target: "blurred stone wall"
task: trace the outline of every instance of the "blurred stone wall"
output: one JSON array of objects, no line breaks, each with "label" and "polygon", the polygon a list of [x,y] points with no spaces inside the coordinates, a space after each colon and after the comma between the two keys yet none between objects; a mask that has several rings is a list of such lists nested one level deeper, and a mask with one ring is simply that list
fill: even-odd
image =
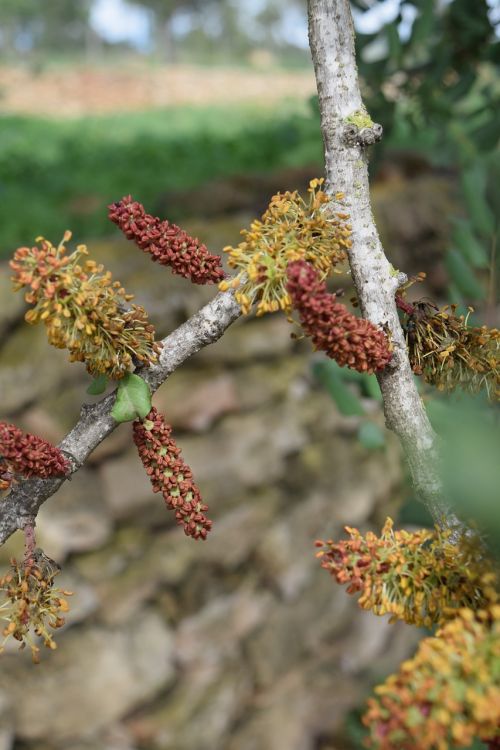
[{"label": "blurred stone wall", "polygon": [[[397,501],[401,479],[400,451],[390,435],[385,449],[368,453],[357,441],[358,418],[339,416],[330,397],[311,380],[311,347],[290,338],[290,327],[281,315],[236,323],[218,343],[202,351],[171,376],[153,401],[165,413],[214,518],[214,529],[206,542],[194,542],[175,526],[159,495],[153,494],[132,445],[130,425],[122,425],[93,454],[88,464],[43,507],[38,523],[39,544],[64,567],[60,585],[75,592],[67,625],[58,635],[58,651],[45,654],[41,665],[33,667],[28,654],[9,651],[0,661],[0,750],[279,750],[348,749],[340,728],[347,712],[361,703],[371,683],[396,666],[414,645],[417,633],[365,614],[318,566],[313,540],[341,534],[343,524],[377,529]],[[42,329],[22,323],[23,300],[9,291],[8,269],[0,270],[0,370],[1,416],[57,443],[77,418],[89,379],[83,367],[66,363],[66,353],[49,348]],[[104,262],[149,311],[160,335],[165,335],[214,294],[214,290],[196,288],[157,267],[131,245],[99,243],[92,247],[92,257]],[[213,227],[218,244],[236,240],[240,219]],[[2,568],[23,548],[20,533],[0,550]],[[366,403],[375,418],[384,423],[375,403]]]}]

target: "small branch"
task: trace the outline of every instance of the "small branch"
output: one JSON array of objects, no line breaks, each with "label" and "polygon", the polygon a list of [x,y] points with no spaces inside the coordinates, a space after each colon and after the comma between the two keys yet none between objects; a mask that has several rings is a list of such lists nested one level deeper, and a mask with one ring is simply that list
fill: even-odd
[{"label": "small branch", "polygon": [[393,270],[385,255],[374,221],[370,202],[366,140],[360,137],[364,125],[381,137],[381,128],[371,121],[362,103],[355,57],[354,31],[349,0],[308,0],[309,24],[309,37],[316,77],[324,144],[327,191],[332,197],[333,210],[350,213],[353,244],[348,257],[363,316],[390,331],[394,349],[392,362],[377,376],[382,393],[387,427],[393,430],[401,440],[417,495],[427,506],[436,522],[459,533],[465,533],[465,528],[451,510],[444,496],[439,470],[437,437],[433,431],[416,387],[408,358],[404,335],[399,322],[395,300],[395,292],[402,283],[402,276]]},{"label": "small branch", "polygon": [[[137,371],[149,385],[154,393],[174,370],[186,360],[204,347],[218,340],[229,326],[241,315],[240,305],[234,300],[233,291],[221,293],[162,341],[163,346],[157,365]],[[90,454],[118,425],[110,414],[116,397],[114,392],[95,403],[83,405],[79,421],[58,446],[69,459],[73,474],[83,465]],[[0,503],[0,546],[18,529],[26,529],[33,524],[40,506],[58,490],[66,478],[21,480]]]},{"label": "small branch", "polygon": [[405,314],[409,315],[413,315],[415,312],[415,306],[405,301],[400,295],[396,295],[395,299],[397,308],[401,309]]},{"label": "small branch", "polygon": [[354,145],[367,146],[372,145],[382,139],[383,129],[380,124],[374,123],[370,126],[360,127],[352,123],[349,123],[344,126],[343,135],[344,142],[348,145]]}]

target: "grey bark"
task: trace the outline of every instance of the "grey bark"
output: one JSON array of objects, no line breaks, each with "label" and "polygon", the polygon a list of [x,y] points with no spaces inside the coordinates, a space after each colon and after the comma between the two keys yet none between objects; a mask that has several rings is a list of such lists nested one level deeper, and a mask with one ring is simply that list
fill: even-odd
[{"label": "grey bark", "polygon": [[438,443],[415,384],[395,303],[395,291],[406,279],[405,275],[393,269],[385,255],[372,214],[369,190],[367,146],[382,136],[382,127],[376,123],[356,125],[355,121],[365,112],[360,92],[355,54],[354,31],[349,0],[308,0],[309,38],[317,84],[325,158],[326,188],[332,199],[332,210],[348,212],[350,216],[353,244],[349,254],[350,267],[363,316],[389,332],[395,348],[390,365],[377,376],[382,393],[387,427],[397,434],[402,444],[417,495],[424,502],[439,525],[462,533],[465,529],[451,510],[444,494],[440,476]]}]

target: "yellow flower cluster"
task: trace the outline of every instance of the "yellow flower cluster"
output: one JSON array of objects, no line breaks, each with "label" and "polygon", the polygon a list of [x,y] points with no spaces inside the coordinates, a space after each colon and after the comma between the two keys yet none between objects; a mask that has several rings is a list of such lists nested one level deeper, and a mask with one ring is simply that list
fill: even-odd
[{"label": "yellow flower cluster", "polygon": [[473,541],[462,541],[459,546],[451,543],[447,532],[427,530],[411,532],[393,529],[393,521],[388,517],[380,537],[369,531],[364,537],[357,529],[346,527],[351,539],[316,543],[321,549],[318,553],[322,567],[330,572],[339,584],[348,584],[347,593],[361,593],[358,603],[364,609],[373,611],[377,615],[390,615],[392,622],[399,619],[411,624],[429,627],[453,616],[459,608],[468,607],[476,610],[486,602],[496,600],[495,584],[497,579],[495,571],[480,554]]},{"label": "yellow flower cluster", "polygon": [[492,604],[475,612],[468,608],[462,609],[433,636],[422,641],[415,656],[402,664],[398,673],[389,677],[385,683],[375,689],[376,697],[369,699],[367,711],[362,720],[370,731],[368,746],[377,750],[446,750],[457,747],[469,747],[477,737],[490,743],[490,747],[496,747],[500,739],[500,605]]},{"label": "yellow flower cluster", "polygon": [[111,272],[104,272],[103,266],[84,258],[88,254],[85,245],[79,245],[74,253],[66,254],[65,244],[71,237],[71,232],[66,232],[61,243],[56,247],[44,238],[38,238],[39,247],[17,249],[10,264],[13,271],[14,289],[28,288],[24,299],[33,306],[26,314],[26,321],[32,324],[44,321],[49,342],[58,348],[68,348],[71,360],[84,362],[89,373],[95,376],[104,374],[116,379],[123,377],[134,365],[155,362],[161,346],[154,341],[154,327],[149,324],[146,311],[141,307],[127,304],[134,296],[125,293],[119,282],[112,282]]},{"label": "yellow flower cluster", "polygon": [[0,647],[0,653],[4,652],[5,644],[11,636],[20,643],[22,649],[28,644],[31,649],[33,662],[38,663],[40,658],[40,649],[32,638],[33,634],[41,639],[45,647],[53,650],[57,647],[50,630],[60,628],[65,622],[63,615],[70,609],[65,598],[73,593],[54,588],[54,578],[59,572],[59,567],[40,550],[36,550],[32,558],[24,564],[18,564],[15,560],[11,560],[11,567],[8,573],[0,579],[0,589],[5,595],[5,601],[0,606],[0,618],[7,622],[3,632],[4,639]]},{"label": "yellow flower cluster", "polygon": [[219,287],[222,291],[232,288],[236,289],[235,297],[244,314],[248,314],[253,304],[257,303],[257,315],[280,310],[289,311],[291,307],[291,298],[287,291],[287,267],[290,262],[300,260],[308,261],[320,274],[321,279],[325,278],[335,265],[346,258],[346,250],[351,246],[351,227],[348,223],[348,215],[324,210],[330,198],[321,188],[324,179],[315,179],[310,182],[308,201],[304,200],[297,191],[274,195],[268,208],[260,220],[253,221],[249,230],[241,230],[244,240],[236,247],[229,246],[223,249],[229,254],[229,266],[239,271],[232,280],[222,281]]},{"label": "yellow flower cluster", "polygon": [[485,326],[479,327],[468,326],[466,317],[455,315],[456,305],[439,309],[430,303],[421,301],[413,304],[414,312],[409,315],[405,326],[410,360],[415,373],[422,376],[425,381],[443,391],[452,392],[457,386],[471,393],[477,392],[484,388],[491,400],[500,399],[500,330]]}]

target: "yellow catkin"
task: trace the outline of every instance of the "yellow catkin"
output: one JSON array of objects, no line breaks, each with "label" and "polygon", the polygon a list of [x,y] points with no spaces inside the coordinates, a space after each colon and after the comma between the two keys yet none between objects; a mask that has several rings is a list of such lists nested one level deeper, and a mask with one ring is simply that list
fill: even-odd
[{"label": "yellow catkin", "polygon": [[84,362],[89,372],[94,376],[104,374],[116,379],[121,378],[139,362],[155,363],[161,346],[155,342],[155,333],[144,308],[127,304],[133,296],[126,293],[119,282],[112,282],[112,275],[87,257],[87,248],[80,244],[76,251],[68,254],[64,243],[72,236],[67,231],[62,242],[56,247],[42,237],[38,239],[40,246],[31,248],[23,247],[16,251],[10,264],[14,273],[12,279],[16,290],[26,288],[25,300],[33,306],[26,314],[25,319],[29,324],[44,323],[49,343],[58,348],[70,350],[70,361]]},{"label": "yellow catkin", "polygon": [[235,296],[244,314],[248,314],[255,303],[257,315],[283,310],[288,313],[291,309],[291,300],[287,290],[287,266],[291,261],[306,260],[324,277],[339,263],[345,260],[350,241],[351,227],[346,222],[349,215],[334,213],[328,205],[330,198],[322,189],[323,179],[315,179],[310,182],[307,201],[303,199],[297,191],[278,194],[273,197],[261,220],[252,221],[249,230],[242,230],[243,241],[236,247],[228,246],[223,249],[228,255],[229,267],[236,269],[237,274],[231,282],[222,281],[219,287],[223,292],[230,287],[239,289]]}]

